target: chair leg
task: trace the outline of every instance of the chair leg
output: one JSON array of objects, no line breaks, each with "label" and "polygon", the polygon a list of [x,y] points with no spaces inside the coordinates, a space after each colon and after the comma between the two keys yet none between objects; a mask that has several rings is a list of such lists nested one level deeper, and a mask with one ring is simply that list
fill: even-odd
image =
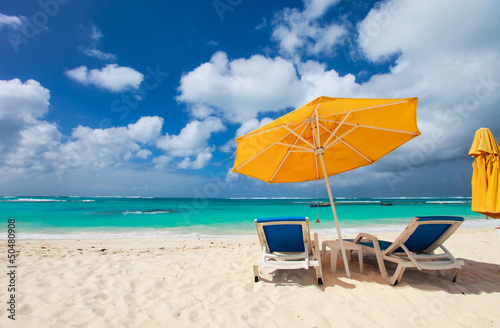
[{"label": "chair leg", "polygon": [[322,246],[321,258],[322,264],[324,264],[326,251],[326,246],[324,243]]},{"label": "chair leg", "polygon": [[358,256],[360,269],[360,273],[363,274],[364,269],[363,264],[363,253],[361,247],[358,251]]},{"label": "chair leg", "polygon": [[337,256],[339,252],[338,250],[333,250],[332,248],[331,253],[331,273],[336,273],[336,270]]},{"label": "chair leg", "polygon": [[452,281],[452,282],[456,282],[458,278],[459,274],[461,270],[460,268],[455,268],[457,269],[452,269],[451,273]]},{"label": "chair leg", "polygon": [[260,271],[260,265],[256,260],[253,265],[254,281],[257,282],[259,281]]},{"label": "chair leg", "polygon": [[317,266],[319,267],[315,267],[316,273],[317,283],[319,284],[323,284],[323,281],[322,270],[321,266]]},{"label": "chair leg", "polygon": [[390,279],[388,280],[391,285],[396,285],[400,282],[404,272],[406,268],[400,264],[399,263],[392,277],[388,278]]}]

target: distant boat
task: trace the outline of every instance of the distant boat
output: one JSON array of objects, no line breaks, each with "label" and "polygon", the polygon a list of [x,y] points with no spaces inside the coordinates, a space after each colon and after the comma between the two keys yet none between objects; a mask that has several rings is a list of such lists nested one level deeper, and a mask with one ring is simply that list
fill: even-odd
[{"label": "distant boat", "polygon": [[314,203],[309,205],[311,206],[309,207],[328,207],[332,205],[328,203]]},{"label": "distant boat", "polygon": [[391,206],[394,204],[390,203],[380,203],[381,206]]}]

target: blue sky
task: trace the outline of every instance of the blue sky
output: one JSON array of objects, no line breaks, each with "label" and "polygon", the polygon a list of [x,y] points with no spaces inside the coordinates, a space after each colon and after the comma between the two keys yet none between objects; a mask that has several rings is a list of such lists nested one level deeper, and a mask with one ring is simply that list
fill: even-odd
[{"label": "blue sky", "polygon": [[[293,184],[268,184],[230,172],[236,137],[248,132],[319,96],[383,98],[419,97],[418,124],[422,134],[374,164],[332,177],[333,194],[338,197],[442,196],[470,196],[471,158],[467,155],[475,130],[486,126],[500,139],[500,3],[494,0],[464,1],[344,1],[340,0],[268,1],[229,0],[203,1],[107,1],[42,0],[36,1],[3,1],[0,5],[0,195],[102,195],[188,197],[316,197],[316,182]],[[326,197],[326,188],[320,183],[320,196]]]}]

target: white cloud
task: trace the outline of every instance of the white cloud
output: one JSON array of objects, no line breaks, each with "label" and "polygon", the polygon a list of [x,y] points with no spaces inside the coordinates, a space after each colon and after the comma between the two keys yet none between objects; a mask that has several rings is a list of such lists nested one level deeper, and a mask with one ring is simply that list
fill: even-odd
[{"label": "white cloud", "polygon": [[261,120],[260,121],[256,119],[252,119],[245,122],[237,129],[235,136],[237,138],[246,134],[267,124],[271,123],[273,120],[269,118],[266,117]]},{"label": "white cloud", "polygon": [[352,95],[360,88],[352,74],[341,76],[334,70],[327,70],[326,65],[313,61],[297,64],[298,72],[292,62],[279,57],[273,59],[257,55],[247,59],[237,59],[229,62],[225,53],[219,52],[212,56],[211,61],[201,65],[181,78],[180,93],[177,99],[189,103],[191,115],[201,119],[220,111],[223,118],[229,121],[243,124],[257,118],[260,114],[298,107],[319,96],[338,96],[347,97]]},{"label": "white cloud", "polygon": [[184,169],[200,169],[206,166],[211,159],[213,155],[212,154],[213,149],[211,148],[204,148],[199,151],[194,160],[188,157],[184,158],[181,162],[177,164],[177,168]]},{"label": "white cloud", "polygon": [[89,36],[92,41],[94,45],[98,42],[103,38],[103,35],[102,30],[99,29],[95,24],[91,22],[90,25],[89,30],[90,28],[89,35]]},{"label": "white cloud", "polygon": [[78,50],[90,57],[105,61],[115,61],[117,60],[117,56],[113,54],[109,53],[105,53],[99,50],[94,48],[84,47],[80,46],[82,47],[78,47]]},{"label": "white cloud", "polygon": [[102,32],[95,24],[91,22],[89,26],[80,26],[87,34],[90,39],[91,46],[78,46],[78,50],[87,56],[101,60],[106,61],[117,61],[117,56],[111,53],[106,53],[96,48],[100,41],[104,36]]},{"label": "white cloud", "polygon": [[306,17],[313,18],[318,18],[324,15],[328,9],[340,2],[340,0],[304,0],[304,6],[305,8],[304,13]]},{"label": "white cloud", "polygon": [[[207,120],[201,121],[196,120],[189,123],[184,127],[178,135],[171,135],[167,134],[159,139],[157,143],[157,147],[165,151],[169,157],[185,157],[177,167],[184,168],[189,168],[198,169],[204,167],[212,157],[213,148],[208,146],[208,141],[212,134],[212,133],[224,131],[226,129],[222,122],[219,118],[208,118]],[[195,160],[190,159],[189,156],[196,156]]]},{"label": "white cloud", "polygon": [[[20,144],[22,145],[22,139],[34,133],[37,126],[41,123],[39,120],[48,110],[50,94],[49,90],[41,86],[37,81],[29,80],[23,83],[18,79],[13,79],[8,81],[0,80],[0,166],[6,161],[10,161],[10,154],[16,151]],[[39,127],[48,130],[49,126]]]},{"label": "white cloud", "polygon": [[417,52],[428,57],[445,53],[451,54],[455,51],[487,52],[498,50],[497,45],[492,40],[497,39],[498,31],[498,12],[500,12],[500,4],[496,1],[482,0],[472,3],[462,3],[458,4],[452,0],[445,0],[437,2],[429,0],[411,1],[392,0],[384,2],[379,6],[371,10],[364,20],[359,23],[358,28],[360,45],[369,59],[375,61],[382,60],[394,53],[403,52],[406,56]]},{"label": "white cloud", "polygon": [[0,80],[0,119],[11,118],[21,118],[26,121],[30,121],[36,118],[43,116],[48,110],[50,94],[49,90],[41,86],[39,82],[31,79],[23,83],[18,79],[13,79],[11,80]]},{"label": "white cloud", "polygon": [[72,79],[86,85],[93,85],[99,88],[113,92],[120,92],[132,89],[133,90],[138,89],[143,80],[144,75],[137,71],[129,67],[120,67],[116,64],[109,64],[100,70],[96,69],[88,70],[87,66],[82,66],[66,71],[65,74]]},{"label": "white cloud", "polygon": [[212,57],[210,61],[201,65],[181,78],[179,89],[180,93],[178,100],[188,103],[195,108],[205,105],[221,111],[224,118],[232,122],[237,122],[241,123],[253,118],[259,113],[278,110],[295,104],[299,81],[293,64],[279,57],[273,59],[257,55],[252,56],[248,59],[237,59],[230,62],[224,52],[217,52]]},{"label": "white cloud", "polygon": [[71,140],[64,144],[55,152],[47,154],[48,157],[56,162],[62,169],[70,167],[98,167],[119,166],[122,162],[126,162],[134,158],[145,158],[152,154],[150,150],[143,147],[147,144],[154,144],[160,136],[163,122],[162,118],[155,116],[153,117],[141,117],[137,122],[124,127],[115,127],[104,129],[94,129],[87,127],[79,126],[74,129],[71,135]]},{"label": "white cloud", "polygon": [[[419,122],[423,134],[406,149],[414,152],[419,142],[434,143],[435,151],[427,155],[429,161],[444,154],[443,160],[461,157],[455,152],[445,152],[447,147],[466,153],[465,149],[472,140],[471,135],[475,130],[483,125],[489,125],[496,120],[498,110],[495,105],[500,99],[499,89],[500,63],[500,38],[497,32],[500,28],[496,13],[500,12],[500,3],[493,1],[480,1],[473,3],[462,3],[458,7],[454,1],[398,1],[394,0],[385,2],[380,6],[372,10],[358,26],[360,34],[359,43],[364,54],[372,61],[381,61],[393,54],[400,54],[390,73],[374,76],[359,89],[380,97],[396,97],[419,96]],[[442,131],[440,139],[432,136],[434,131]]]},{"label": "white cloud", "polygon": [[16,16],[10,16],[0,13],[0,31],[4,26],[9,27],[15,29],[21,27],[22,23],[22,19]]},{"label": "white cloud", "polygon": [[60,174],[69,170],[82,167],[91,168],[97,168],[114,167],[122,165],[126,166],[128,161],[134,159],[145,159],[151,156],[152,152],[147,146],[154,146],[161,134],[163,119],[159,117],[142,117],[137,122],[124,127],[115,127],[107,129],[92,129],[88,127],[79,126],[75,128],[68,141],[58,130],[57,125],[42,119],[48,111],[50,92],[36,81],[30,79],[24,83],[17,79],[7,81],[0,81],[0,170],[3,176],[34,177],[40,177],[45,174],[55,173]]},{"label": "white cloud", "polygon": [[346,74],[345,76],[341,76],[334,69],[330,70],[327,70],[326,65],[310,60],[299,65],[298,71],[300,75],[301,95],[301,99],[297,102],[296,107],[306,103],[320,96],[347,97],[351,97],[356,93],[359,97],[361,87],[355,82],[355,76],[351,74]]},{"label": "white cloud", "polygon": [[293,8],[286,8],[275,16],[273,23],[274,29],[271,37],[278,43],[280,52],[284,55],[294,58],[302,53],[313,55],[317,55],[324,54],[329,55],[333,54],[335,45],[341,42],[343,37],[347,32],[343,26],[334,23],[326,24],[321,24],[318,19],[325,14],[327,9],[339,2],[336,0],[306,0],[303,11]]}]

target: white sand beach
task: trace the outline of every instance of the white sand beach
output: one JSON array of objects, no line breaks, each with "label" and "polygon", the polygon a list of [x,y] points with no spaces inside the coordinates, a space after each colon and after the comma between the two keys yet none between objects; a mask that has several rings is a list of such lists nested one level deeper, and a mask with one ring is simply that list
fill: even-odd
[{"label": "white sand beach", "polygon": [[[374,256],[364,255],[365,273],[361,276],[356,255],[351,263],[352,279],[347,279],[342,268],[335,274],[330,273],[329,256],[324,267],[324,285],[315,285],[314,270],[276,271],[266,270],[263,281],[253,283],[252,262],[259,252],[257,237],[186,239],[27,240],[19,240],[16,245],[18,252],[16,279],[16,321],[9,320],[6,311],[8,276],[1,274],[0,327],[272,327],[500,327],[500,237],[494,229],[459,229],[444,245],[457,257],[465,260],[465,265],[456,284],[434,272],[406,271],[399,286],[390,286],[381,278]],[[7,246],[3,241],[0,248],[2,269],[7,272]],[[391,240],[398,235],[391,233],[377,236]],[[329,236],[319,236],[323,241]]]}]

